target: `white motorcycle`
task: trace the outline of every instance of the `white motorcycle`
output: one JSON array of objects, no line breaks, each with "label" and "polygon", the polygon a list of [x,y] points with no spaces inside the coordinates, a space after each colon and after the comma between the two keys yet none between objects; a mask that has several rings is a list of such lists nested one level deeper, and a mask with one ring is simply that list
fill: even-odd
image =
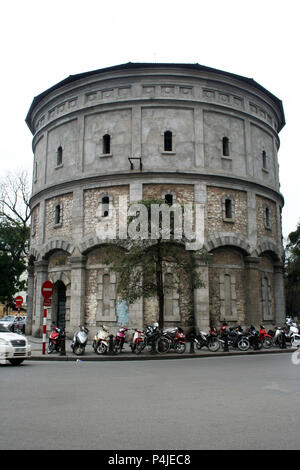
[{"label": "white motorcycle", "polygon": [[71,348],[74,354],[79,355],[83,355],[85,351],[85,349],[88,339],[88,333],[89,331],[86,327],[82,326],[75,333],[71,344]]},{"label": "white motorcycle", "polygon": [[292,319],[288,318],[286,320],[286,324],[287,324],[289,328],[288,337],[290,338],[291,346],[294,347],[299,347],[300,345],[300,338],[299,329],[296,322],[293,322]]},{"label": "white motorcycle", "polygon": [[96,353],[100,355],[100,354],[104,354],[108,351],[109,347],[109,333],[106,327],[104,325],[100,327],[94,338],[93,344],[93,348]]}]

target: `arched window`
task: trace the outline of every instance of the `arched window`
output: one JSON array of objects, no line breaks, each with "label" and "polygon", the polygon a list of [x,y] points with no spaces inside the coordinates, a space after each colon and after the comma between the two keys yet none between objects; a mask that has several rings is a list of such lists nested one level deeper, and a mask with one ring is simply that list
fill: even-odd
[{"label": "arched window", "polygon": [[168,130],[164,132],[164,151],[172,151],[173,148],[172,143],[172,132]]},{"label": "arched window", "polygon": [[229,148],[229,138],[227,137],[223,137],[222,142],[222,150],[223,156],[228,156],[230,155]]},{"label": "arched window", "polygon": [[58,166],[62,165],[63,155],[63,150],[62,146],[59,146],[57,149],[57,166]]},{"label": "arched window", "polygon": [[102,153],[105,154],[110,154],[110,150],[111,144],[110,146],[111,140],[111,138],[109,134],[105,134],[103,137],[103,146]]}]

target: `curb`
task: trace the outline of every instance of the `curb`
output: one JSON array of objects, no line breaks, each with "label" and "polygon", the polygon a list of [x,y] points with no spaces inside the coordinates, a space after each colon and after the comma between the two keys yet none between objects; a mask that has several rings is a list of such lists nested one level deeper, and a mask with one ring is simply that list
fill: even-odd
[{"label": "curb", "polygon": [[183,355],[173,354],[153,354],[137,355],[135,354],[129,355],[125,353],[124,354],[114,355],[106,354],[102,356],[84,356],[67,355],[63,356],[57,355],[32,355],[25,359],[31,361],[48,361],[53,362],[57,361],[61,362],[65,362],[69,361],[74,362],[92,362],[101,361],[105,362],[110,361],[137,361],[160,360],[190,359],[198,359],[210,357],[212,358],[219,357],[227,357],[249,355],[292,353],[298,349],[284,349],[282,350],[247,351],[243,352],[235,351],[197,354],[193,353],[187,353]]}]

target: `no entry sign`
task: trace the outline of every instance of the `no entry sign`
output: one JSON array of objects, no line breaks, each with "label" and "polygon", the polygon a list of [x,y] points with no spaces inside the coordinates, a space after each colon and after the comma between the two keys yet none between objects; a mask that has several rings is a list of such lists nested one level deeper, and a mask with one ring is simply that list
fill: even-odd
[{"label": "no entry sign", "polygon": [[23,303],[23,297],[21,296],[17,296],[14,300],[16,307],[21,307]]},{"label": "no entry sign", "polygon": [[53,283],[50,281],[48,280],[44,282],[41,289],[42,294],[44,298],[45,299],[49,299],[52,297],[54,288]]}]

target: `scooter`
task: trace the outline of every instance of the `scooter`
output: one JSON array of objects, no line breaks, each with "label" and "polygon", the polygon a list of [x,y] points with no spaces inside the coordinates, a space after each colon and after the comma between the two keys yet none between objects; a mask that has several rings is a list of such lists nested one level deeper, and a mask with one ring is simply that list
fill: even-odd
[{"label": "scooter", "polygon": [[130,346],[132,352],[134,353],[136,349],[138,343],[142,342],[144,338],[144,334],[143,330],[139,329],[135,329],[131,339]]},{"label": "scooter", "polygon": [[61,350],[64,337],[65,336],[63,331],[59,328],[53,325],[53,329],[50,335],[48,344],[47,353],[50,354],[54,351],[58,352]]},{"label": "scooter", "polygon": [[114,347],[113,347],[115,355],[121,352],[125,341],[126,332],[128,331],[128,328],[124,327],[119,328],[119,329],[114,342]]},{"label": "scooter", "polygon": [[104,354],[108,351],[109,347],[109,333],[106,327],[103,325],[98,331],[95,336],[94,339],[92,346],[95,352],[100,355],[100,354]]},{"label": "scooter", "polygon": [[88,339],[88,334],[89,330],[84,326],[81,326],[74,334],[72,342],[70,346],[73,351],[74,354],[79,355],[83,355],[85,351],[85,349]]}]

